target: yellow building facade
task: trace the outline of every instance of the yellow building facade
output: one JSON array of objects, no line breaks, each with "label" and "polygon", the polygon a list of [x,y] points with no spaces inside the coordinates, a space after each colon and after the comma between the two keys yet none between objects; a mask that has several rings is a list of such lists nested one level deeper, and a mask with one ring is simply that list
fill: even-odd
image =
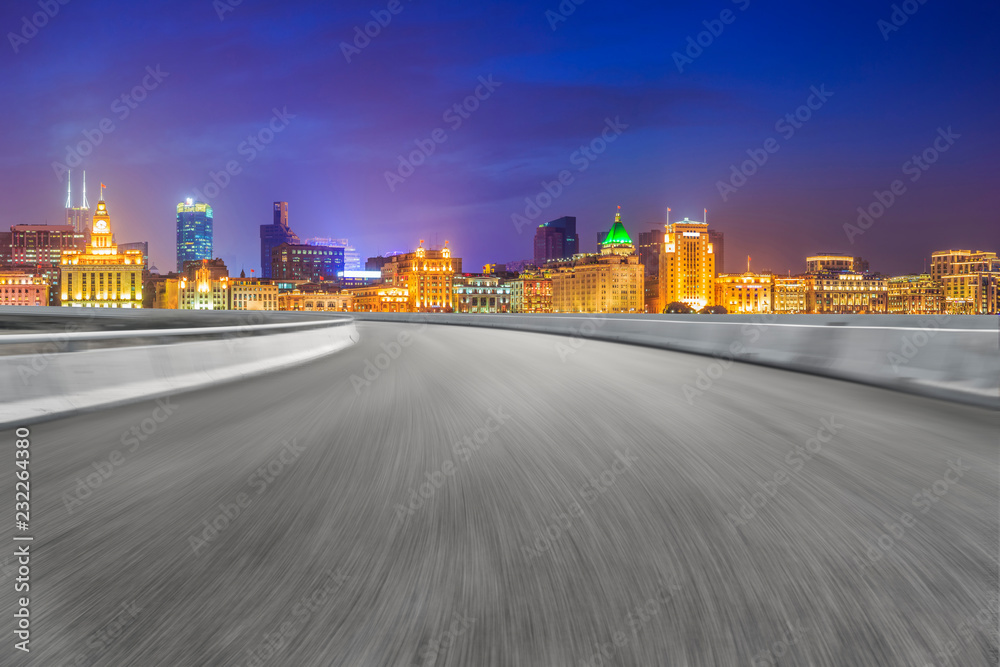
[{"label": "yellow building facade", "polygon": [[931,258],[931,277],[941,283],[944,291],[946,312],[950,314],[997,314],[1000,310],[1000,259],[995,252],[963,250],[934,251]]},{"label": "yellow building facade", "polygon": [[461,273],[461,259],[452,257],[447,241],[441,250],[424,248],[422,239],[416,252],[395,256],[382,269],[383,281],[393,286],[406,288],[408,300],[407,312],[448,312],[452,311],[454,298],[453,279],[456,273]]},{"label": "yellow building facade", "polygon": [[409,312],[409,297],[407,288],[389,285],[375,285],[348,289],[344,292],[351,297],[351,310],[355,312]]},{"label": "yellow building facade", "polygon": [[733,314],[745,313],[749,314],[768,313],[772,312],[773,304],[774,276],[769,274],[743,273],[745,274],[721,274],[716,277],[715,288],[715,305],[724,307],[728,313]]},{"label": "yellow building facade", "polygon": [[715,304],[715,279],[716,273],[714,249],[709,233],[707,223],[686,220],[667,225],[659,271],[660,291],[659,305],[663,308],[673,302],[682,302],[696,310]]},{"label": "yellow building facade", "polygon": [[105,202],[102,197],[94,211],[90,241],[82,252],[78,250],[66,250],[62,253],[60,276],[61,301],[63,306],[78,307],[142,308],[143,273],[145,268],[142,252],[138,250],[130,250],[120,254],[113,240],[110,216]]},{"label": "yellow building facade", "polygon": [[808,278],[800,276],[790,277],[775,276],[773,280],[772,312],[786,314],[807,313],[807,302],[806,295],[808,283]]}]

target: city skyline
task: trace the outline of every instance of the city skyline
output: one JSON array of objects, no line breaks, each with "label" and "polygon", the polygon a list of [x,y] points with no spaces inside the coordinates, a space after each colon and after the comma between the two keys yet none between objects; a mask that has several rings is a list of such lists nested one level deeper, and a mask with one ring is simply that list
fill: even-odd
[{"label": "city skyline", "polygon": [[[0,172],[21,197],[17,208],[5,212],[0,225],[59,223],[67,168],[108,184],[123,238],[149,240],[152,265],[171,266],[172,211],[177,202],[216,190],[216,254],[234,265],[257,266],[256,230],[272,201],[291,201],[295,230],[304,237],[346,237],[366,256],[409,247],[415,237],[461,247],[470,265],[530,259],[534,226],[567,215],[577,217],[580,237],[590,240],[620,204],[630,230],[673,219],[698,219],[707,206],[712,227],[725,231],[731,257],[753,256],[756,267],[794,272],[802,254],[835,250],[871,257],[886,274],[917,272],[934,249],[997,247],[1000,227],[989,197],[992,156],[1000,143],[989,112],[1000,96],[990,65],[999,47],[986,33],[998,18],[995,6],[956,12],[924,3],[900,25],[885,29],[893,8],[856,2],[840,4],[835,12],[803,5],[768,17],[744,0],[715,8],[578,5],[571,15],[554,17],[558,2],[442,8],[405,4],[364,48],[352,47],[356,27],[365,25],[379,8],[356,2],[332,8],[318,4],[238,6],[220,12],[209,3],[153,4],[96,3],[94,12],[68,3],[29,39],[9,40],[13,54],[0,68],[23,102],[0,111],[7,127],[19,127]],[[0,24],[16,35],[33,5],[8,5],[0,11]],[[880,196],[891,203],[860,236],[844,230],[858,219],[857,208],[878,210]],[[546,194],[545,183],[561,193],[533,220],[526,200]],[[70,37],[80,31],[130,56],[119,58]],[[472,29],[484,12],[497,29],[486,36]],[[513,215],[529,217],[533,229],[517,229]],[[287,54],[286,67],[275,67],[274,50]],[[604,151],[579,150],[604,137]],[[136,33],[125,25],[152,26]],[[558,183],[564,169],[573,182]]]}]

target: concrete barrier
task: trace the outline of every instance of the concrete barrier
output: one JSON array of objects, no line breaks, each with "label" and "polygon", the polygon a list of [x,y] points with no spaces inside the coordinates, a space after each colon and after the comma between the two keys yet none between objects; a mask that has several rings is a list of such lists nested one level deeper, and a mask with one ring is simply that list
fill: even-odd
[{"label": "concrete barrier", "polygon": [[[123,316],[121,312],[65,310],[54,316],[51,309],[39,309],[36,317],[57,319],[46,323],[49,333],[23,333],[37,330],[37,321],[23,309],[0,309],[0,321],[9,333],[0,333],[0,427],[17,426],[55,417],[152,398],[249,377],[299,364],[343,349],[359,340],[353,318],[315,313],[284,314],[264,313],[206,313],[200,317],[187,315],[172,320],[161,314],[131,314]],[[63,330],[51,331],[57,321]]]},{"label": "concrete barrier", "polygon": [[356,313],[355,318],[362,321],[424,321],[435,324],[498,328],[560,335],[569,338],[554,344],[561,355],[572,355],[588,339],[637,344],[764,365],[870,384],[896,390],[992,408],[1000,410],[1000,331],[997,316],[777,315],[532,315],[386,314]]}]

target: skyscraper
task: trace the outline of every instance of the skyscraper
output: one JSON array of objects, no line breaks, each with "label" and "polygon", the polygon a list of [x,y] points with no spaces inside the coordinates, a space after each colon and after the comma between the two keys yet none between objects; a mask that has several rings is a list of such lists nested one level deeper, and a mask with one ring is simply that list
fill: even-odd
[{"label": "skyscraper", "polygon": [[664,308],[673,302],[682,302],[697,310],[714,304],[716,271],[714,249],[711,241],[707,223],[691,221],[685,217],[684,221],[668,224],[659,272],[660,295],[659,306]]},{"label": "skyscraper", "polygon": [[263,278],[272,278],[272,250],[283,243],[294,245],[300,245],[300,239],[290,228],[288,222],[288,202],[274,202],[273,219],[272,224],[260,225],[261,273]]},{"label": "skyscraper", "polygon": [[357,271],[361,270],[361,257],[359,252],[349,243],[348,239],[344,238],[314,237],[306,240],[306,245],[333,247],[340,247],[344,249],[344,271]]},{"label": "skyscraper", "polygon": [[91,230],[91,213],[86,195],[86,188],[85,171],[83,178],[82,204],[78,207],[73,206],[71,194],[71,172],[68,172],[66,210],[67,220],[67,224],[72,226],[75,232],[82,235],[85,241],[89,235]]},{"label": "skyscraper", "polygon": [[176,221],[177,271],[182,272],[186,261],[197,261],[213,258],[213,208],[208,204],[189,200],[178,204]]},{"label": "skyscraper", "polygon": [[570,215],[539,225],[534,238],[534,258],[537,266],[542,266],[547,260],[567,259],[579,253],[579,240],[576,229],[576,218]]}]

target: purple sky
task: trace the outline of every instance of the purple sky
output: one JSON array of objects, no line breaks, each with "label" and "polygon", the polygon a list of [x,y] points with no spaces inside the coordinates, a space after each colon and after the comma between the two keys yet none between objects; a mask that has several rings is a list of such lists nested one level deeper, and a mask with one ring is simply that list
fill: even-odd
[{"label": "purple sky", "polygon": [[[4,208],[0,225],[62,222],[66,180],[54,163],[67,163],[67,146],[89,145],[84,133],[100,140],[74,170],[74,191],[86,167],[91,205],[103,180],[118,242],[149,240],[152,262],[165,272],[175,265],[175,204],[205,187],[232,160],[241,171],[210,200],[215,212],[215,251],[234,271],[259,269],[258,225],[270,221],[272,201],[288,200],[292,227],[299,235],[348,237],[364,256],[448,240],[469,271],[489,262],[531,258],[533,225],[564,215],[577,215],[583,250],[595,249],[595,232],[608,227],[619,204],[632,237],[671,216],[699,219],[707,206],[711,225],[726,233],[727,270],[742,271],[749,253],[755,269],[802,272],[806,253],[835,250],[865,256],[874,270],[892,273],[919,271],[932,250],[958,247],[1000,250],[997,174],[1000,47],[995,35],[1000,13],[995,3],[951,4],[929,0],[890,33],[892,2],[774,3],[723,0],[679,6],[587,0],[553,30],[547,10],[558,11],[559,1],[509,3],[413,2],[402,0],[387,26],[348,62],[341,45],[390,2],[277,2],[245,0],[219,16],[224,0],[124,2],[70,0],[36,33],[23,30],[23,18],[40,11],[38,1],[8,0],[0,10],[0,26],[6,35],[0,67],[7,94],[0,111],[5,139],[0,170],[13,203]],[[779,149],[724,202],[717,184],[771,137]],[[547,209],[519,233],[511,219],[565,169],[574,179]],[[849,240],[845,228],[898,178],[906,189],[870,228]],[[386,174],[439,128],[447,140],[403,182],[387,185]],[[914,183],[906,161],[934,145],[940,127],[960,135]],[[809,101],[812,86],[833,92],[791,136],[775,122]],[[629,126],[592,161],[574,153],[600,136],[608,118]],[[457,126],[448,109],[468,98],[490,75],[499,85]],[[242,143],[267,128],[277,108],[294,116],[260,152]],[[721,33],[679,69],[674,56],[706,30],[705,21]],[[149,89],[132,110],[120,100],[145,80]],[[168,73],[156,84],[147,67]],[[100,133],[102,118],[115,127]]]}]

